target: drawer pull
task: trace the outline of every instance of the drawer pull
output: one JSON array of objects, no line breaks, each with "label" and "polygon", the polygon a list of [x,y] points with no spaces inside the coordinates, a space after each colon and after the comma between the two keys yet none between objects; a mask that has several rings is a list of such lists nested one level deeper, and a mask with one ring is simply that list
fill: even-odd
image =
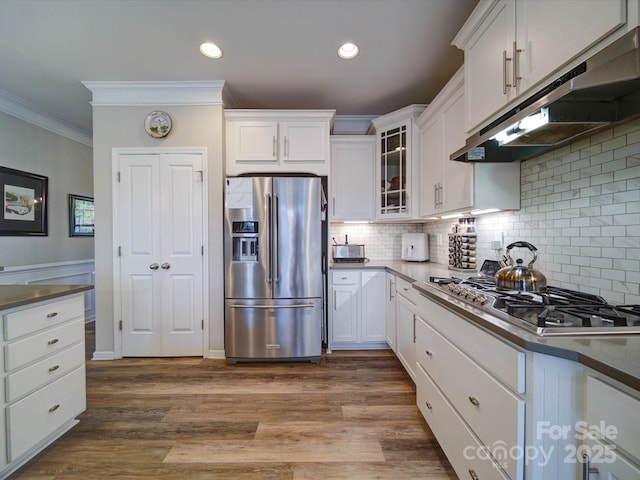
[{"label": "drawer pull", "polygon": [[430,410],[432,410],[432,404],[431,406],[430,402],[425,402],[426,407]]},{"label": "drawer pull", "polygon": [[471,404],[475,406],[479,406],[480,404],[478,400],[474,397],[473,396],[469,396],[468,398]]},{"label": "drawer pull", "polygon": [[473,469],[469,469],[468,471],[470,476],[472,480],[480,480],[480,478],[477,473]]},{"label": "drawer pull", "polygon": [[56,405],[51,406],[48,411],[50,412],[48,413],[51,413],[57,410],[60,406],[60,404],[56,404]]},{"label": "drawer pull", "polygon": [[48,345],[52,345],[58,343],[59,341],[59,339],[57,338],[53,339],[52,339],[47,342]]},{"label": "drawer pull", "polygon": [[48,314],[47,313],[47,318],[52,318],[58,315],[58,312],[52,312]]},{"label": "drawer pull", "polygon": [[432,357],[433,356],[433,352],[429,350],[426,350],[425,352],[428,357]]},{"label": "drawer pull", "polygon": [[53,372],[57,370],[58,368],[59,370],[59,365],[55,365],[48,368],[48,370],[49,372]]},{"label": "drawer pull", "polygon": [[347,277],[341,277],[341,280],[347,280]]}]

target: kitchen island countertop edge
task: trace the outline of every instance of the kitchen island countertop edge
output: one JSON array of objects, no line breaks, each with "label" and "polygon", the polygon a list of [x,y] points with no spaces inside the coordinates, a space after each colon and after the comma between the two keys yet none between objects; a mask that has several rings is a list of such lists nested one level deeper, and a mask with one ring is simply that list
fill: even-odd
[{"label": "kitchen island countertop edge", "polygon": [[94,285],[20,285],[11,284],[7,285],[0,285],[0,310],[5,310],[30,304],[53,299],[82,292],[93,289]]}]

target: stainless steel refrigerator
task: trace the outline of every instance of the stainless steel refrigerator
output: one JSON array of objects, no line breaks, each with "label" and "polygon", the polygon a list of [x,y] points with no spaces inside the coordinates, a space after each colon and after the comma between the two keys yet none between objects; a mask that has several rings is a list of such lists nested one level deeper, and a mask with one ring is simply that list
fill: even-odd
[{"label": "stainless steel refrigerator", "polygon": [[319,363],[322,349],[323,293],[322,188],[319,177],[235,177],[226,179],[225,192],[224,250],[225,254],[225,352],[228,364],[244,360],[306,360]]}]

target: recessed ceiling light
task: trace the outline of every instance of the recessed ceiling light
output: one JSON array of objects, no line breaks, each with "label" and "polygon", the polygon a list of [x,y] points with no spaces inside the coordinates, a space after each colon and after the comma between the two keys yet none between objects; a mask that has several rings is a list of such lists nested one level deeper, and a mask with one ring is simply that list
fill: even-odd
[{"label": "recessed ceiling light", "polygon": [[359,52],[359,47],[352,43],[345,43],[339,47],[338,52],[338,57],[345,59],[351,59],[357,56]]},{"label": "recessed ceiling light", "polygon": [[212,43],[202,43],[199,47],[200,52],[207,57],[216,59],[221,58],[223,54],[221,49],[216,45]]}]

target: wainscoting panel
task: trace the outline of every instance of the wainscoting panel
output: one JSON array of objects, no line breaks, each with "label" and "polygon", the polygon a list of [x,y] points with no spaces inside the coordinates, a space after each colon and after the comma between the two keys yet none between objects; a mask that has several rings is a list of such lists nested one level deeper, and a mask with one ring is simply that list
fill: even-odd
[{"label": "wainscoting panel", "polygon": [[[26,285],[37,284],[43,285],[46,284],[89,284],[94,285],[95,277],[94,273],[95,265],[93,260],[76,261],[11,267],[7,267],[2,271],[0,271],[0,284],[22,284]],[[85,299],[85,318],[86,322],[95,320],[95,295],[94,290],[84,291]]]}]

